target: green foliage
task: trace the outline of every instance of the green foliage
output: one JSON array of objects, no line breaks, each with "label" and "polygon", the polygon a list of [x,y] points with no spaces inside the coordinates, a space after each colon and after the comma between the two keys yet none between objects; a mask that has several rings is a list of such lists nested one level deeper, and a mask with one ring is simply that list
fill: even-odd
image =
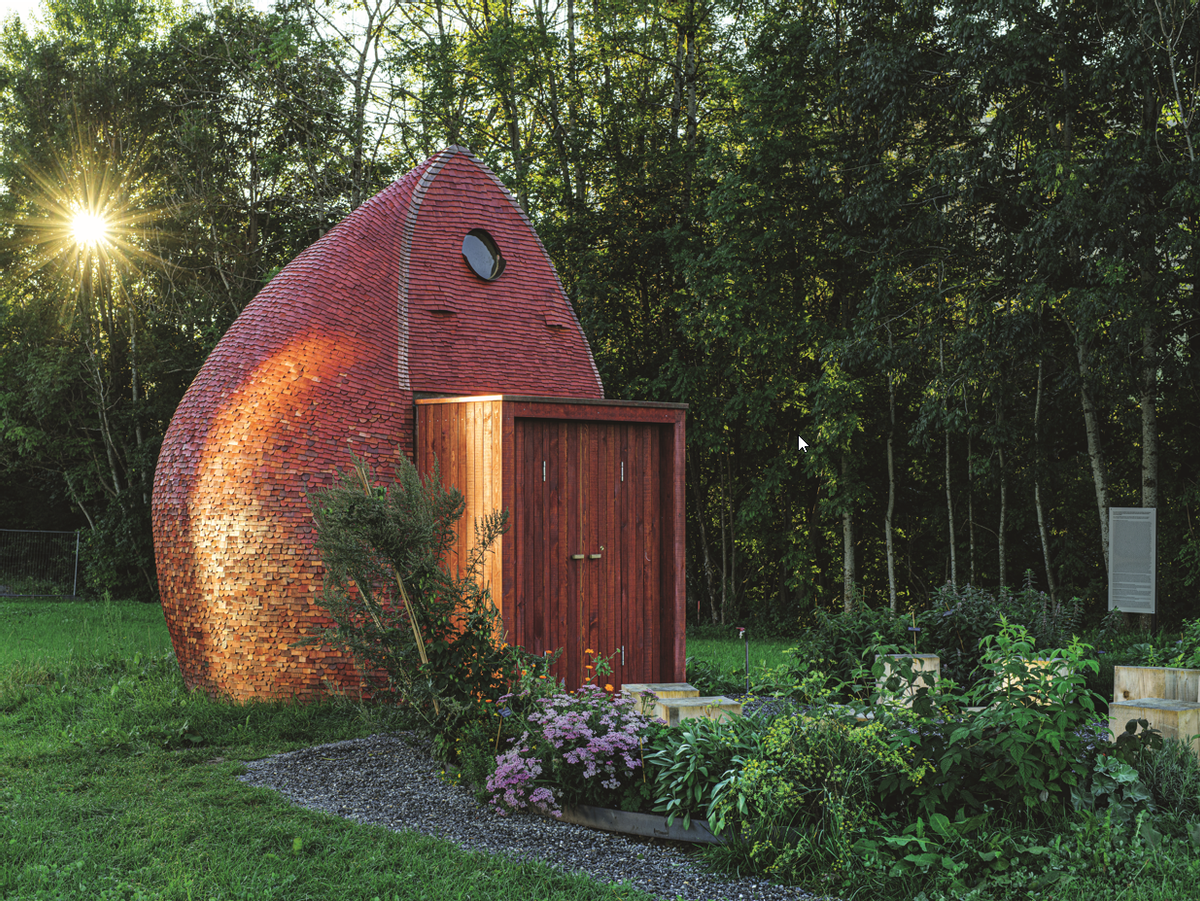
[{"label": "green foliage", "polygon": [[[1145,809],[1127,821],[1116,807],[1111,806],[1102,812],[1086,812],[1066,824],[1062,832],[1047,842],[1046,876],[1056,878],[1055,897],[1088,898],[1087,885],[1099,883],[1098,874],[1102,874],[1103,883],[1126,886],[1137,885],[1147,890],[1159,879],[1165,883],[1184,874],[1200,872],[1200,868],[1182,863],[1187,860],[1196,861],[1196,852],[1200,847],[1200,829],[1194,837],[1188,835],[1175,839],[1160,832],[1152,815]],[[1074,884],[1082,883],[1077,892],[1069,895],[1064,890]]]},{"label": "green foliage", "polygon": [[1138,762],[1143,752],[1152,752],[1161,749],[1164,741],[1159,730],[1151,725],[1146,719],[1132,719],[1126,722],[1123,732],[1115,737],[1113,744],[1113,753],[1127,763],[1134,764]]},{"label": "green foliage", "polygon": [[740,697],[746,693],[746,675],[743,668],[711,661],[693,656],[688,656],[686,664],[686,681],[698,690],[702,696],[719,696]]},{"label": "green foliage", "polygon": [[851,611],[832,613],[821,610],[815,611],[813,625],[802,633],[794,649],[787,652],[792,661],[792,671],[797,681],[805,677],[812,668],[820,669],[835,681],[851,684],[865,661],[872,659],[873,649],[880,645],[887,645],[911,647],[911,634],[907,630],[905,619],[894,616],[887,608],[874,610],[864,606]]},{"label": "green foliage", "polygon": [[1165,643],[1161,639],[1149,643],[1149,647],[1145,650],[1145,665],[1186,668],[1200,668],[1200,619],[1184,620],[1180,636],[1174,643]]},{"label": "green foliage", "polygon": [[150,528],[150,512],[144,491],[138,489],[124,491],[111,500],[96,521],[94,528],[85,531],[80,562],[84,583],[97,595],[108,594],[123,597],[132,597],[145,602],[157,602],[157,576],[154,561],[154,551]]},{"label": "green foliage", "polygon": [[[1090,738],[1086,728],[1095,715],[1095,700],[1087,690],[1082,671],[1096,666],[1089,647],[1075,640],[1067,648],[1049,650],[1049,664],[1034,661],[1033,642],[1021,626],[1002,621],[998,635],[984,637],[983,679],[962,697],[950,693],[956,688],[948,681],[913,706],[913,712],[885,712],[898,727],[888,733],[898,748],[906,748],[936,771],[936,775],[912,787],[900,781],[886,790],[902,792],[923,813],[963,808],[971,812],[1012,809],[1045,817],[1063,808],[1074,787],[1081,786],[1092,767],[1087,751]],[[937,717],[914,722],[911,717],[936,712]],[[876,662],[876,677],[883,674],[882,661]]]},{"label": "green foliage", "polygon": [[938,654],[943,675],[966,687],[973,684],[983,676],[982,657],[986,639],[997,634],[1002,619],[1023,626],[1035,650],[1063,647],[1069,643],[1079,628],[1082,604],[1077,598],[1066,602],[1053,601],[1048,594],[1032,588],[1028,573],[1025,587],[1017,592],[1002,589],[992,592],[966,585],[956,590],[946,584],[931,597],[930,609],[921,616],[921,642],[928,652]]},{"label": "green foliage", "polygon": [[1098,667],[1095,672],[1089,671],[1085,673],[1088,689],[1101,698],[1102,710],[1107,711],[1107,703],[1112,694],[1115,676],[1115,667],[1145,665],[1152,649],[1147,640],[1147,635],[1134,629],[1126,629],[1125,615],[1118,610],[1114,610],[1103,618],[1099,627],[1084,634],[1085,639],[1096,648]]},{"label": "green foliage", "polygon": [[474,790],[481,801],[487,801],[486,783],[496,766],[497,756],[522,737],[528,726],[528,717],[539,710],[543,701],[562,693],[566,689],[550,675],[550,670],[561,654],[561,649],[553,655],[525,657],[519,648],[510,647],[505,650],[514,656],[521,668],[510,692],[494,701],[482,698],[476,703],[457,708],[455,714],[435,730],[432,738],[434,754],[455,769],[456,778]]},{"label": "green foliage", "polygon": [[730,839],[736,843],[735,855],[747,865],[781,880],[831,888],[841,886],[855,865],[855,845],[862,839],[895,830],[898,826],[879,789],[886,776],[919,785],[926,773],[925,763],[915,760],[908,749],[891,747],[880,723],[856,726],[825,717],[780,717],[771,722],[761,739],[761,750],[750,755],[736,775],[723,781],[713,799],[710,820],[726,828]]},{"label": "green foliage", "polygon": [[1154,812],[1153,793],[1143,782],[1138,771],[1119,756],[1101,754],[1096,757],[1090,779],[1086,786],[1081,784],[1073,789],[1072,799],[1075,809],[1088,811],[1108,809],[1115,822],[1126,822],[1144,811]]},{"label": "green foliage", "polygon": [[705,718],[690,719],[676,727],[652,727],[645,739],[645,764],[654,784],[654,810],[667,815],[668,825],[680,816],[686,829],[694,816],[713,817],[711,824],[719,831],[721,827],[713,812],[714,798],[727,781],[736,779],[738,771],[761,750],[762,734],[768,723],[763,718],[748,716],[716,721]]},{"label": "green foliage", "polygon": [[476,524],[476,542],[469,555],[465,574],[455,577],[443,563],[455,539],[454,526],[466,506],[459,491],[441,486],[437,469],[423,480],[412,463],[400,456],[392,485],[373,486],[365,465],[357,461],[354,479],[342,475],[333,487],[320,490],[310,498],[326,578],[323,602],[335,624],[327,638],[350,651],[375,694],[400,698],[445,735],[476,716],[479,701],[496,702],[517,680],[525,657],[501,641],[501,622],[487,586],[481,584],[484,562],[491,545],[507,528],[507,513],[493,512]]},{"label": "green foliage", "polygon": [[[1152,743],[1144,741],[1133,753],[1133,761],[1140,779],[1152,796],[1154,808],[1163,812],[1170,812],[1180,819],[1200,824],[1200,762],[1191,743],[1169,738]],[[1142,735],[1150,731],[1143,727]]]}]

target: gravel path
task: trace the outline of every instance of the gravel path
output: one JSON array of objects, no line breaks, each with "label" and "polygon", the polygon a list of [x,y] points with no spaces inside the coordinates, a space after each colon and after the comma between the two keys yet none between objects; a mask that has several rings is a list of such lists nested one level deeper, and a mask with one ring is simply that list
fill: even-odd
[{"label": "gravel path", "polygon": [[567,872],[584,872],[600,882],[626,883],[664,899],[684,898],[688,901],[791,901],[814,897],[797,889],[755,879],[729,879],[713,873],[680,845],[611,834],[532,815],[501,816],[477,802],[468,790],[439,780],[439,769],[417,737],[376,736],[320,746],[247,763],[241,782],[275,790],[299,805],[363,823],[383,826],[397,831],[407,829],[449,840],[467,849],[541,860]]}]

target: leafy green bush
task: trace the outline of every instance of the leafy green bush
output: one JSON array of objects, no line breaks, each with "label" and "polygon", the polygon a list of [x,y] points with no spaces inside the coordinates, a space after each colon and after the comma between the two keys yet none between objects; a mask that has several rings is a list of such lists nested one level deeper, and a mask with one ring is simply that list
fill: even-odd
[{"label": "leafy green bush", "polygon": [[[1083,671],[1097,667],[1089,646],[1074,640],[1066,648],[1045,650],[1051,665],[1033,665],[1034,644],[1024,627],[1002,619],[999,634],[982,638],[982,678],[965,695],[957,696],[952,682],[942,681],[936,691],[915,700],[912,710],[879,708],[880,721],[893,725],[888,733],[894,745],[929,765],[935,774],[918,785],[901,782],[884,787],[912,800],[917,812],[928,815],[938,811],[964,809],[974,813],[989,807],[1003,811],[1019,801],[1026,812],[1046,816],[1063,809],[1073,789],[1085,781],[1092,765],[1088,725],[1095,717],[1095,699],[1087,689]],[[883,662],[876,662],[876,677],[883,674]]]},{"label": "leafy green bush", "polygon": [[322,603],[335,623],[325,637],[351,653],[374,694],[400,698],[437,733],[449,736],[486,714],[477,707],[483,701],[494,703],[515,683],[528,660],[520,650],[501,643],[501,622],[487,587],[479,582],[485,558],[494,541],[507,529],[507,514],[493,512],[475,524],[476,543],[469,554],[465,576],[453,577],[442,563],[455,540],[454,526],[466,504],[458,490],[442,487],[437,470],[423,481],[412,463],[400,456],[392,485],[372,485],[366,465],[356,460],[353,477],[340,476],[333,487],[315,492],[310,498],[326,580]]},{"label": "leafy green bush", "polygon": [[760,750],[765,721],[753,715],[718,721],[702,718],[692,719],[674,728],[652,726],[645,739],[645,763],[654,784],[655,799],[654,810],[667,814],[668,824],[676,818],[681,816],[686,829],[694,816],[708,817],[715,789],[738,771],[744,762]]},{"label": "leafy green bush", "polygon": [[1182,818],[1200,819],[1200,762],[1190,744],[1174,739],[1164,739],[1160,747],[1142,747],[1136,752],[1135,763],[1138,774],[1152,796],[1156,807],[1161,811],[1170,811]]},{"label": "leafy green bush", "polygon": [[984,638],[997,634],[1001,619],[1023,626],[1034,649],[1062,647],[1068,644],[1078,629],[1083,604],[1077,597],[1065,602],[1055,602],[1048,595],[1033,588],[1028,573],[1025,587],[1017,593],[1004,588],[994,593],[968,585],[961,586],[957,591],[947,584],[933,594],[929,611],[921,615],[921,648],[939,655],[942,675],[964,686],[971,685],[983,676],[982,655]]},{"label": "leafy green bush", "polygon": [[686,680],[704,696],[721,696],[739,697],[745,693],[745,673],[743,669],[723,666],[694,656],[689,656],[686,661]]},{"label": "leafy green bush", "polygon": [[1159,641],[1152,644],[1147,655],[1146,665],[1185,668],[1200,668],[1200,618],[1184,622],[1179,638],[1173,643]]},{"label": "leafy green bush", "polygon": [[1143,811],[1154,811],[1154,801],[1152,792],[1145,784],[1137,770],[1118,756],[1101,754],[1096,757],[1090,779],[1086,785],[1075,786],[1072,795],[1073,804],[1076,810],[1090,811],[1108,809],[1111,817],[1118,822],[1126,822]]},{"label": "leafy green bush", "polygon": [[776,718],[761,737],[761,750],[751,755],[737,774],[725,780],[715,792],[709,823],[728,835],[734,845],[729,851],[741,864],[784,881],[839,887],[856,857],[854,847],[859,840],[900,830],[892,811],[886,809],[880,784],[902,778],[910,784],[920,784],[927,768],[904,749],[891,747],[882,724],[859,726],[827,717],[797,716]]},{"label": "leafy green bush", "polygon": [[853,683],[855,672],[861,668],[864,661],[871,659],[871,649],[879,645],[912,646],[911,634],[907,629],[907,621],[897,617],[885,608],[874,610],[864,606],[851,611],[832,613],[821,610],[815,611],[813,625],[801,634],[796,647],[786,652],[793,662],[791,666],[793,677],[798,681],[804,678],[813,668],[822,670],[834,681],[848,685]]}]

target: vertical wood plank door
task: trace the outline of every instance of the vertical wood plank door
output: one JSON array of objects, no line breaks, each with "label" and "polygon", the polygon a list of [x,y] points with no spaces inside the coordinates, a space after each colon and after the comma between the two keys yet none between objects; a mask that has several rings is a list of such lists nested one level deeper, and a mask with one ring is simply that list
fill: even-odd
[{"label": "vertical wood plank door", "polygon": [[656,508],[660,426],[633,423],[518,418],[514,431],[519,519],[514,523],[518,598],[512,621],[514,637],[537,655],[564,648],[553,674],[574,688],[588,680],[594,671],[586,668],[597,655],[609,658],[612,674],[598,679],[599,684],[650,681],[657,668],[661,550]]}]

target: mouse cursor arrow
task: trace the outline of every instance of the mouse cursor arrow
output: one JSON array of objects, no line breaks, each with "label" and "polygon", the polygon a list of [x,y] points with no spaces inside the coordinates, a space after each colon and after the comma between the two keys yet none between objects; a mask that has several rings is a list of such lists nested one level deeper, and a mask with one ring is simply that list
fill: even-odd
[{"label": "mouse cursor arrow", "polygon": [[799,437],[799,450],[804,451],[806,454],[808,445],[802,437]]}]

